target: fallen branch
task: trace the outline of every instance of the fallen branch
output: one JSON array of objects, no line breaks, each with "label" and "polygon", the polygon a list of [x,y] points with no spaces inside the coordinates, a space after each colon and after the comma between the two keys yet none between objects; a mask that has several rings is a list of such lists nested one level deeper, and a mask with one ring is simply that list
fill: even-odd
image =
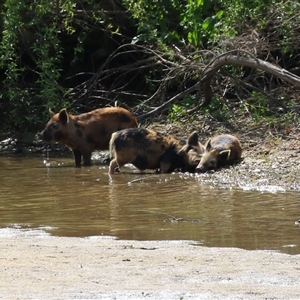
[{"label": "fallen branch", "polygon": [[[161,105],[157,107],[151,111],[145,114],[138,116],[138,121],[140,122],[147,118],[152,117],[156,115],[180,99],[196,90],[203,90],[204,100],[198,105],[196,109],[208,106],[211,102],[212,97],[211,88],[211,81],[217,72],[224,66],[228,65],[239,66],[243,66],[252,68],[259,69],[277,77],[284,81],[289,83],[297,87],[300,87],[300,77],[286,70],[268,62],[262,60],[254,57],[253,55],[246,51],[240,50],[233,50],[220,55],[214,59],[206,66],[202,72],[200,79],[196,84],[180,93],[179,93]],[[237,55],[232,55],[233,52],[237,53]],[[251,56],[247,58],[245,55]]]}]

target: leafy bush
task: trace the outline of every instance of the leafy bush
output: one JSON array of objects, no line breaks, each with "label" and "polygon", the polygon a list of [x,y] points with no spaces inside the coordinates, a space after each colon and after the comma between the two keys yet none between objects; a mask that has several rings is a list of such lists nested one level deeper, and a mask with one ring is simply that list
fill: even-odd
[{"label": "leafy bush", "polygon": [[[169,79],[156,98],[164,99],[195,83],[200,70],[186,68],[184,59],[204,65],[209,63],[208,59],[203,59],[201,50],[207,53],[220,53],[232,49],[243,49],[258,57],[269,60],[299,74],[300,25],[299,0],[284,1],[266,0],[241,1],[223,0],[212,1],[208,0],[123,0],[101,1],[86,0],[80,1],[68,0],[62,1],[30,0],[5,0],[0,3],[1,12],[0,19],[0,76],[1,80],[0,127],[11,127],[15,129],[34,128],[48,118],[48,108],[60,108],[64,106],[78,109],[74,104],[78,98],[83,102],[91,102],[86,90],[94,89],[93,98],[99,106],[103,104],[102,100],[113,90],[112,94],[123,91],[124,99],[131,99],[137,88],[144,99],[158,91],[157,83],[163,81],[160,77],[166,75]],[[257,116],[269,114],[268,103],[258,94],[252,94],[258,102],[249,104]],[[222,93],[214,91],[215,103],[211,103],[210,112],[218,118],[227,117],[216,115],[222,111]],[[184,102],[175,103],[171,109],[171,118],[178,118],[188,109]],[[256,85],[254,72],[245,69],[237,71],[241,80],[247,79],[248,84]],[[92,74],[93,80],[89,81],[79,80],[74,84],[66,84],[67,79],[72,78],[78,75]],[[123,54],[115,51],[128,42],[140,47],[140,52],[124,47]],[[152,66],[144,66],[155,50],[158,54]],[[224,72],[234,77],[234,68],[228,67]],[[220,91],[223,87],[220,79],[216,88]],[[230,82],[228,90],[235,90],[236,86]],[[147,45],[149,51],[143,51],[142,45]],[[168,63],[162,62],[167,57]],[[260,89],[264,88],[261,82]]]}]

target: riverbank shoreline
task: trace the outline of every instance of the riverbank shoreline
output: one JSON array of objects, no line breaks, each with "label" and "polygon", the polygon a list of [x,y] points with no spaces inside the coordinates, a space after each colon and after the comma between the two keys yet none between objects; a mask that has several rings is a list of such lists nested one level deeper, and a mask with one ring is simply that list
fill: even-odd
[{"label": "riverbank shoreline", "polygon": [[[299,256],[264,250],[252,251],[235,248],[209,248],[197,245],[192,241],[138,241],[118,240],[107,237],[72,238],[43,235],[30,231],[19,232],[1,235],[1,259],[2,279],[0,283],[0,299],[145,299],[290,299],[300,299]],[[225,168],[207,176],[199,176],[199,182],[211,182],[215,185],[225,188],[240,188],[252,190],[267,191],[271,193],[293,191],[300,191],[300,169],[299,165],[300,153],[300,129],[296,126],[292,128],[286,128],[279,132],[273,132],[262,126],[252,129],[240,122],[232,123],[233,127],[219,123],[199,121],[187,125],[181,124],[151,124],[152,129],[182,137],[195,130],[199,132],[200,140],[204,143],[208,137],[221,133],[231,133],[237,135],[243,146],[242,162],[230,168]],[[13,145],[7,151],[13,155],[24,155],[23,146]],[[229,182],[227,178],[237,178]],[[62,151],[60,146],[57,152]]]},{"label": "riverbank shoreline", "polygon": [[290,255],[272,251],[252,251],[235,248],[209,248],[197,245],[192,241],[147,241],[119,240],[109,237],[71,238],[50,236],[45,234],[37,234],[33,231],[15,232],[15,234],[6,234],[1,236],[1,259],[2,279],[0,285],[0,299],[145,299],[278,299],[299,299],[300,295],[299,261],[300,255]]}]

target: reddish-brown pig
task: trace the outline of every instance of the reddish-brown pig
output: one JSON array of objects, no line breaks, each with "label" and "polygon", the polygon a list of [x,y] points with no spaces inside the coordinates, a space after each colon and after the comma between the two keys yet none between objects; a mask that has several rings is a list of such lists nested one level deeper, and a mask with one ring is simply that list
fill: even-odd
[{"label": "reddish-brown pig", "polygon": [[184,171],[194,171],[201,158],[199,154],[203,152],[198,141],[198,136],[196,132],[193,132],[186,141],[181,141],[170,135],[160,133],[152,130],[141,128],[132,128],[130,129],[126,129],[113,133],[110,142],[110,152],[111,160],[109,168],[109,174],[114,174],[115,171],[120,169],[124,165],[130,163],[140,170],[154,169],[161,173],[169,173],[177,169]]},{"label": "reddish-brown pig", "polygon": [[204,146],[205,150],[197,167],[196,168],[196,172],[204,172],[210,170],[216,169],[225,165],[229,165],[240,159],[242,151],[240,141],[234,136],[227,134],[223,134],[214,137],[208,140]]},{"label": "reddish-brown pig", "polygon": [[126,128],[136,127],[138,126],[137,121],[134,115],[126,109],[119,107],[108,107],[106,108],[102,108],[78,115],[74,115],[68,114],[65,108],[56,114],[50,112],[52,116],[45,128],[42,132],[37,134],[37,137],[42,140],[48,142],[58,142],[66,145],[73,151],[76,167],[80,167],[82,158],[85,166],[89,166],[91,163],[91,155],[94,150],[108,150],[110,138],[113,132]]}]

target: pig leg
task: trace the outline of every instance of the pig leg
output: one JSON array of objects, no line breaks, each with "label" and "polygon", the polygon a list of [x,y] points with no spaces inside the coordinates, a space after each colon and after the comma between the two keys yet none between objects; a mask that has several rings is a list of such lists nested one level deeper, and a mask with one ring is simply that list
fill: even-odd
[{"label": "pig leg", "polygon": [[178,159],[179,159],[178,155],[172,150],[168,150],[160,157],[159,161],[160,169],[160,173],[169,173],[175,170],[177,166],[176,161]]},{"label": "pig leg", "polygon": [[91,153],[89,152],[83,152],[82,154],[83,156],[83,160],[84,166],[90,166],[91,164]]},{"label": "pig leg", "polygon": [[81,158],[82,154],[80,150],[76,149],[71,150],[73,151],[73,153],[75,160],[75,167],[81,167]]},{"label": "pig leg", "polygon": [[114,174],[115,170],[119,170],[120,167],[119,164],[118,164],[116,159],[112,159],[109,166],[109,174]]},{"label": "pig leg", "polygon": [[171,163],[170,162],[166,162],[160,161],[160,173],[167,173],[169,170],[171,166]]}]

